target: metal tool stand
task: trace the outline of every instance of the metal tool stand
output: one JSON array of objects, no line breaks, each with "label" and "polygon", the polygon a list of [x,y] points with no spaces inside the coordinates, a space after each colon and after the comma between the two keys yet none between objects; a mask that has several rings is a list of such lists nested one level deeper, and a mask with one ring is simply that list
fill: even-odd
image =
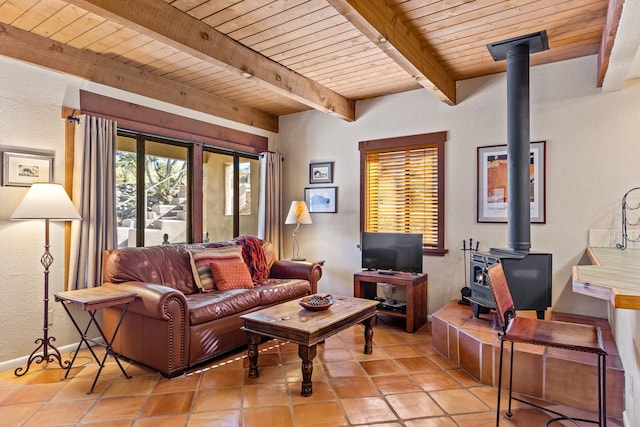
[{"label": "metal tool stand", "polygon": [[473,253],[478,252],[479,248],[479,241],[476,241],[475,249],[473,246],[473,239],[469,237],[469,247],[466,246],[466,242],[464,239],[462,245],[464,268],[464,275],[465,279],[464,282],[464,286],[461,290],[461,298],[458,303],[462,305],[470,305],[470,302],[467,298],[471,296],[471,289],[469,285],[470,283],[467,277],[467,269],[469,268],[469,264],[467,260],[467,252],[471,252]]}]

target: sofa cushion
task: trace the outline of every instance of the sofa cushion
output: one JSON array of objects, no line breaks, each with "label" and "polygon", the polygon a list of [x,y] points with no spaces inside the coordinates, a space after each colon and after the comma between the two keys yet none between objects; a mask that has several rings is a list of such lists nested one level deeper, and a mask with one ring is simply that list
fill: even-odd
[{"label": "sofa cushion", "polygon": [[105,282],[120,283],[130,281],[135,281],[165,285],[181,292],[186,295],[198,292],[191,269],[188,251],[180,246],[162,245],[164,246],[138,247],[124,248],[105,251],[105,260],[103,268],[103,273]]},{"label": "sofa cushion", "polygon": [[260,295],[260,305],[270,305],[275,303],[287,301],[296,298],[305,296],[311,293],[311,286],[309,281],[300,279],[279,279],[269,278],[265,284],[257,288]]},{"label": "sofa cushion", "polygon": [[260,294],[254,289],[238,289],[223,291],[213,290],[206,293],[197,293],[187,296],[187,302],[189,313],[189,320],[191,325],[199,324],[232,315],[255,307],[260,304]]},{"label": "sofa cushion", "polygon": [[237,259],[242,261],[242,246],[224,246],[224,247],[201,249],[189,249],[192,271],[192,275],[195,281],[195,284],[201,291],[206,292],[215,289],[215,283],[210,264],[213,261],[221,259]]},{"label": "sofa cushion", "polygon": [[254,287],[251,275],[246,265],[242,259],[232,258],[223,258],[210,262],[210,268],[214,278],[215,286],[218,290],[243,289],[251,289]]}]

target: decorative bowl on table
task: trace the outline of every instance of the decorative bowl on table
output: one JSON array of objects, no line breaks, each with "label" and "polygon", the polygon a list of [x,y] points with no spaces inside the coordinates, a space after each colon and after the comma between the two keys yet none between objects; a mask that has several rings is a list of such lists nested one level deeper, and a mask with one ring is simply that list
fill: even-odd
[{"label": "decorative bowl on table", "polygon": [[330,295],[320,296],[322,295],[312,295],[307,297],[302,298],[299,302],[300,305],[306,309],[312,311],[320,311],[328,309],[334,302],[334,298]]}]

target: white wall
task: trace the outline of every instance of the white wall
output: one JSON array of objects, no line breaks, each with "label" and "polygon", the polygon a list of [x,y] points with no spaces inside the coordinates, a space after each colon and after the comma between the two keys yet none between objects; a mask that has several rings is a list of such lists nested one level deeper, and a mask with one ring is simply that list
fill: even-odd
[{"label": "white wall", "polygon": [[[0,361],[28,355],[36,348],[34,341],[42,336],[43,320],[43,268],[39,262],[44,250],[45,229],[43,221],[7,221],[26,192],[26,187],[0,187],[0,263],[0,290],[3,295],[0,313],[0,341],[5,344],[0,347]],[[54,182],[62,183],[64,179],[64,123],[61,117],[61,108],[67,87],[78,82],[74,79],[0,58],[0,145],[55,151]],[[50,270],[50,307],[54,312],[50,334],[56,337],[55,346],[78,340],[72,325],[66,318],[66,314],[53,299],[53,293],[63,289],[63,228],[61,223],[52,223],[50,234],[51,250],[54,260]]]},{"label": "white wall", "polygon": [[[267,137],[272,145],[277,138],[275,134],[208,115],[89,82],[70,76],[35,67],[24,63],[0,56],[0,146],[4,146],[51,151],[55,152],[54,173],[54,183],[64,183],[64,121],[61,114],[61,107],[79,108],[79,90],[81,89],[204,121],[249,132]],[[35,340],[42,337],[43,319],[43,269],[39,261],[44,251],[44,223],[36,221],[8,221],[11,215],[26,192],[26,187],[0,186],[0,292],[2,296],[0,307],[0,370],[20,365],[36,347]],[[64,269],[63,241],[64,237],[62,223],[51,223],[51,251],[54,258],[50,274],[50,297],[49,306],[53,313],[53,323],[48,333],[56,338],[55,345],[60,348],[77,342],[79,338],[62,307],[53,298],[54,293],[64,289],[63,278]]]},{"label": "white wall", "polygon": [[[308,185],[308,163],[315,161],[335,161],[335,184],[338,188],[338,214],[312,214],[313,225],[303,226],[298,234],[303,255],[310,259],[325,259],[324,275],[319,284],[319,292],[352,295],[352,274],[360,269],[360,253],[356,246],[359,239],[359,162],[358,141],[447,130],[446,157],[446,248],[450,251],[444,258],[425,257],[424,268],[429,276],[428,305],[430,314],[452,299],[459,299],[464,280],[462,241],[470,237],[480,241],[480,250],[507,246],[507,224],[476,223],[476,150],[479,146],[506,144],[506,74],[461,81],[458,85],[459,106],[449,107],[438,101],[424,89],[357,103],[358,119],[352,124],[315,112],[305,112],[280,118],[279,148],[285,157],[285,178],[284,203],[300,198]],[[531,68],[531,141],[546,140],[546,224],[533,224],[531,230],[532,249],[553,253],[553,310],[607,318],[608,302],[574,294],[571,289],[572,266],[585,261],[589,229],[620,229],[620,200],[627,190],[640,185],[640,84],[633,85],[619,92],[602,94],[596,86],[596,56]],[[626,426],[640,425],[640,360],[640,313],[628,310],[615,310],[610,315],[626,375]]]}]

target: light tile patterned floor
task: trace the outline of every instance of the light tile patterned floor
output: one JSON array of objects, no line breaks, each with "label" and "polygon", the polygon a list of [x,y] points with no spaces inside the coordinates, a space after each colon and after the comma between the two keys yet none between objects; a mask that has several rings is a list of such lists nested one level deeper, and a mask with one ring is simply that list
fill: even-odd
[{"label": "light tile patterned floor", "polygon": [[[112,427],[215,426],[325,426],[329,427],[363,425],[420,427],[474,427],[495,426],[496,389],[479,383],[432,348],[430,324],[413,334],[406,333],[398,322],[381,316],[374,330],[373,355],[363,355],[363,328],[359,325],[338,334],[319,346],[313,373],[313,396],[300,397],[301,370],[296,345],[275,340],[262,343],[259,356],[260,378],[247,378],[248,364],[243,349],[173,379],[167,379],[148,369],[133,363],[124,363],[131,379],[125,379],[112,359],[103,371],[93,394],[87,395],[97,369],[88,351],[83,350],[69,379],[60,381],[65,372],[58,367],[32,366],[30,372],[22,377],[14,377],[13,370],[0,373],[0,426],[108,426]],[[501,419],[501,426],[542,426],[549,417],[544,412],[519,406],[511,420]],[[608,425],[621,425],[617,420]]]}]

